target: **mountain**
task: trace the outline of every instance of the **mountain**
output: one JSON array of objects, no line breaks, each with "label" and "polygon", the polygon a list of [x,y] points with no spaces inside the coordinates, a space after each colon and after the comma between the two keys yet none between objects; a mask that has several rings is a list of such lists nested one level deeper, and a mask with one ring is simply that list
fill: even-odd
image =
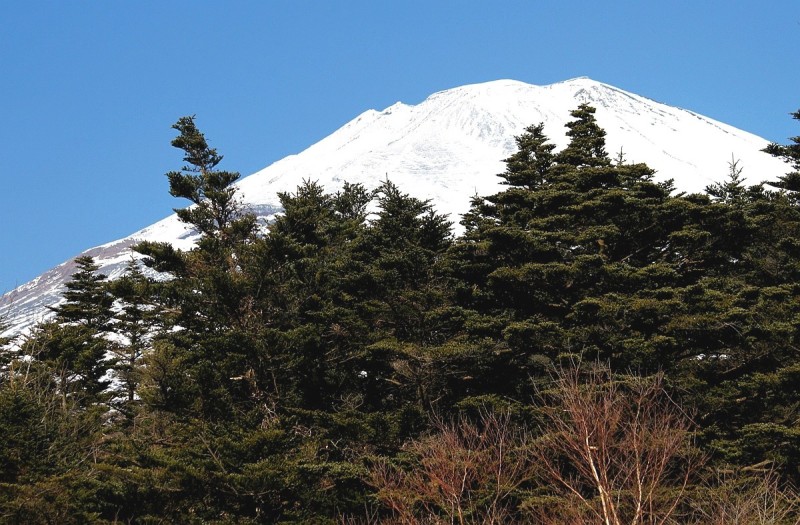
[{"label": "mountain", "polygon": [[[613,158],[621,150],[626,162],[644,162],[657,171],[656,180],[673,179],[679,191],[700,192],[709,184],[725,179],[732,158],[737,159],[750,183],[774,179],[788,171],[787,164],[759,151],[767,145],[767,140],[684,109],[672,107],[585,77],[540,87],[508,79],[465,86],[438,92],[416,105],[397,103],[381,111],[369,110],[299,154],[289,156],[237,182],[246,207],[266,219],[280,211],[277,192],[292,192],[303,179],[316,180],[333,193],[346,181],[374,188],[387,177],[413,196],[432,200],[437,210],[451,215],[454,222],[468,209],[470,196],[495,194],[500,188],[498,174],[504,170],[502,160],[515,151],[515,138],[526,126],[543,122],[547,134],[559,149],[567,145],[565,124],[571,119],[569,112],[583,102],[597,107],[596,118],[607,133],[607,150]],[[46,307],[59,303],[62,285],[75,270],[70,260],[0,297],[0,315],[4,312],[14,334],[49,315]],[[172,215],[125,238],[83,252],[94,257],[104,272],[113,278],[121,273],[132,256],[129,246],[141,240],[167,241],[184,250],[192,246],[196,236]]]}]

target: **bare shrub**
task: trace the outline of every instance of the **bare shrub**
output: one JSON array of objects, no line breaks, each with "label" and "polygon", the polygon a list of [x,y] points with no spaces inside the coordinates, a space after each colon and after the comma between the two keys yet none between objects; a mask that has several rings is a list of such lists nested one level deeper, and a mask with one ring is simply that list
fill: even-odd
[{"label": "bare shrub", "polygon": [[771,470],[759,475],[746,475],[742,473],[735,476],[723,476],[693,505],[695,509],[694,518],[690,523],[697,525],[800,525],[800,497],[796,491],[788,487],[782,487],[779,479]]},{"label": "bare shrub", "polygon": [[532,466],[526,448],[527,434],[513,423],[509,415],[483,412],[475,423],[463,417],[451,423],[436,420],[434,434],[410,442],[403,448],[409,464],[404,468],[387,461],[378,461],[372,470],[369,482],[376,489],[378,500],[392,512],[392,518],[382,523],[415,524],[495,524],[514,522],[515,494],[523,484],[531,479]]},{"label": "bare shrub", "polygon": [[570,368],[557,370],[548,389],[538,392],[542,403],[537,409],[542,417],[536,438],[512,422],[508,413],[483,412],[475,422],[462,418],[450,423],[435,420],[433,433],[407,443],[397,459],[375,461],[368,478],[385,513],[373,510],[363,518],[343,519],[342,523],[427,524],[503,524],[526,523],[551,525],[800,525],[798,494],[780,486],[775,475],[759,478],[736,476],[709,484],[699,483],[702,459],[692,442],[692,421],[665,391],[662,377],[613,376],[607,367],[597,366],[588,369]]},{"label": "bare shrub", "polygon": [[629,376],[614,378],[607,367],[596,366],[587,371],[576,367],[558,370],[549,390],[540,393],[545,403],[543,409],[543,433],[531,449],[535,461],[540,467],[538,483],[547,489],[550,497],[532,501],[529,507],[538,522],[545,523],[574,524],[635,525],[676,523],[678,509],[686,502],[686,488],[698,464],[698,458],[690,446],[691,421],[664,391],[662,377],[644,378]]}]

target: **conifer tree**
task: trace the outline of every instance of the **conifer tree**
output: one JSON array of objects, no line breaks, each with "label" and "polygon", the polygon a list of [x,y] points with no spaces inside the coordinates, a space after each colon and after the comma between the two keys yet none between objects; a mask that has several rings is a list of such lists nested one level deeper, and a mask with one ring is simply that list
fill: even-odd
[{"label": "conifer tree", "polygon": [[515,138],[518,151],[504,161],[507,167],[505,172],[499,176],[504,179],[503,184],[520,187],[531,190],[539,186],[544,182],[553,163],[555,145],[548,142],[548,138],[544,133],[544,124],[540,123],[526,128],[524,133]]},{"label": "conifer tree", "polygon": [[239,208],[232,185],[239,177],[239,173],[215,170],[222,158],[215,149],[209,147],[204,136],[197,128],[193,117],[181,117],[173,127],[181,133],[172,141],[172,145],[184,151],[184,160],[187,164],[181,170],[167,173],[170,186],[170,194],[175,197],[189,199],[195,206],[175,210],[181,220],[196,227],[200,233],[210,237],[227,235],[230,224],[238,218]]},{"label": "conifer tree", "polygon": [[[790,138],[792,143],[788,145],[782,145],[775,143],[769,144],[763,151],[781,159],[790,164],[793,171],[783,176],[779,177],[778,181],[769,182],[776,187],[794,192],[800,191],[800,136]],[[796,120],[800,120],[800,110],[791,114],[792,118]]]},{"label": "conifer tree", "polygon": [[349,358],[340,352],[351,345],[362,331],[350,324],[353,320],[342,308],[340,289],[341,272],[354,238],[363,224],[365,217],[364,209],[371,196],[360,186],[348,186],[337,196],[329,194],[317,183],[306,181],[293,193],[286,192],[279,195],[284,212],[269,225],[268,234],[253,245],[253,258],[244,267],[263,293],[255,297],[254,309],[259,312],[258,339],[270,346],[255,354],[253,368],[260,391],[268,393],[273,403],[296,405],[317,409],[324,408],[331,400],[329,395],[336,391],[343,371],[338,362]]},{"label": "conifer tree", "polygon": [[743,182],[742,174],[743,168],[739,166],[739,161],[733,158],[728,164],[729,168],[728,179],[721,183],[717,183],[707,186],[705,190],[715,201],[733,204],[740,204],[745,194],[746,188]]},{"label": "conifer tree", "polygon": [[[474,200],[469,219],[473,226],[450,252],[449,264],[457,283],[456,294],[458,303],[468,310],[465,326],[474,337],[488,337],[502,341],[505,347],[484,370],[495,370],[496,377],[485,377],[480,383],[521,395],[530,376],[543,372],[546,362],[572,353],[632,358],[632,354],[647,354],[643,348],[632,347],[625,350],[610,342],[616,332],[594,332],[575,326],[588,300],[600,304],[624,305],[627,295],[647,282],[664,260],[668,238],[667,202],[671,186],[652,183],[653,170],[642,164],[612,164],[604,151],[604,132],[594,120],[594,109],[584,104],[571,114],[577,119],[567,124],[571,141],[564,151],[554,154],[545,168],[535,160],[548,157],[552,149],[538,126],[527,130],[536,132],[537,148],[546,154],[532,157],[521,152],[507,159],[507,171],[500,175],[510,187],[496,195]],[[537,185],[524,184],[515,174],[526,172],[525,159],[529,158],[528,170],[540,173]],[[524,134],[518,141],[521,147],[532,137]],[[511,380],[509,370],[520,374]]]},{"label": "conifer tree", "polygon": [[124,275],[110,284],[110,289],[118,303],[112,328],[114,332],[121,339],[112,346],[111,351],[115,355],[114,373],[120,384],[119,391],[123,397],[121,403],[123,412],[130,416],[130,409],[136,398],[141,380],[143,358],[160,322],[159,312],[152,303],[151,284],[144,275],[136,262],[131,260]]},{"label": "conifer tree", "polygon": [[605,149],[605,132],[597,123],[595,116],[596,108],[584,103],[570,113],[575,120],[567,123],[568,130],[567,135],[570,139],[569,145],[557,155],[557,162],[577,167],[586,166],[596,167],[609,165],[610,161]]},{"label": "conifer tree", "polygon": [[[175,347],[183,357],[173,364],[192,380],[195,409],[207,414],[214,413],[219,417],[230,412],[230,404],[246,395],[242,383],[231,380],[247,371],[244,362],[250,344],[241,330],[249,317],[250,291],[241,266],[255,231],[255,217],[242,209],[233,184],[239,177],[239,173],[216,170],[222,158],[208,143],[195,124],[194,117],[183,117],[172,127],[180,133],[172,142],[173,146],[183,151],[185,164],[181,170],[167,173],[171,195],[189,200],[190,207],[175,210],[180,219],[200,234],[196,248],[184,253],[164,243],[142,242],[134,248],[146,256],[145,263],[157,270],[171,272],[173,279],[160,282],[155,293],[165,311],[170,311],[170,321],[182,329],[162,336],[169,341],[159,347]],[[191,397],[186,393],[175,397],[182,400]]]},{"label": "conifer tree", "polygon": [[74,262],[78,270],[72,274],[71,279],[65,284],[66,288],[63,294],[64,303],[53,308],[58,323],[80,324],[92,329],[100,331],[105,330],[112,315],[111,310],[113,298],[105,285],[106,276],[97,272],[99,267],[91,256],[77,257]]},{"label": "conifer tree", "polygon": [[56,376],[60,393],[65,404],[68,398],[76,399],[83,406],[106,400],[106,392],[109,382],[104,376],[110,365],[105,359],[111,345],[106,337],[112,315],[111,307],[113,300],[106,287],[106,276],[97,273],[98,267],[91,256],[82,256],[75,260],[78,269],[66,284],[65,303],[53,308],[56,314],[54,320],[38,327],[22,346],[22,351],[48,364]]}]

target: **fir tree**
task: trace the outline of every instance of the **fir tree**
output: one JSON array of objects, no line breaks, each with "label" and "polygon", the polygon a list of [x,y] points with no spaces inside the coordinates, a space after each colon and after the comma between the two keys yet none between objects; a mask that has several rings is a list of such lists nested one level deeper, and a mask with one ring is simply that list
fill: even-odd
[{"label": "fir tree", "polygon": [[557,162],[577,167],[586,166],[596,167],[609,165],[610,161],[605,150],[605,131],[598,125],[594,114],[596,109],[584,103],[570,113],[575,120],[565,124],[568,128],[567,136],[571,139],[569,145],[557,155]]},{"label": "fir tree", "polygon": [[[595,122],[593,108],[583,105],[572,114],[577,119],[567,124],[571,141],[565,150],[554,155],[534,186],[508,175],[525,171],[525,158],[530,158],[529,170],[536,171],[535,160],[521,152],[507,159],[507,171],[500,176],[507,181],[516,180],[507,190],[474,202],[469,221],[475,225],[451,250],[448,263],[456,280],[456,301],[468,311],[465,326],[474,338],[489,337],[503,342],[504,351],[496,352],[492,365],[484,364],[483,371],[498,375],[485,377],[479,382],[497,391],[523,395],[529,377],[542,373],[548,361],[573,354],[631,357],[637,350],[613,349],[606,333],[604,341],[574,325],[588,298],[605,297],[602,301],[626,301],[622,298],[647,280],[639,271],[655,273],[654,263],[663,263],[669,224],[666,206],[670,186],[652,183],[652,170],[642,164],[611,164],[604,152],[604,132]],[[549,153],[553,148],[541,141],[537,147]],[[539,141],[545,139],[538,130]],[[524,135],[518,142],[525,145]],[[510,373],[520,373],[511,379]]]},{"label": "fir tree", "polygon": [[98,267],[91,256],[82,256],[75,260],[78,269],[67,283],[64,294],[65,302],[53,309],[56,314],[53,321],[40,325],[22,345],[22,352],[48,364],[57,378],[59,390],[65,405],[68,398],[76,399],[83,406],[106,400],[109,381],[104,377],[110,364],[106,359],[110,346],[107,334],[112,313],[111,306],[114,300],[107,289],[105,276],[97,273]]},{"label": "fir tree", "polygon": [[65,284],[66,288],[63,294],[65,303],[53,308],[56,314],[56,321],[60,323],[80,324],[94,330],[101,331],[105,330],[112,315],[111,310],[113,298],[105,285],[106,276],[97,272],[99,267],[91,256],[77,257],[74,262],[78,270],[72,274],[71,279]]},{"label": "fir tree", "polygon": [[193,203],[193,207],[175,210],[181,220],[196,227],[199,232],[207,236],[225,235],[229,226],[237,218],[239,208],[232,185],[239,177],[239,173],[215,170],[222,158],[215,149],[209,147],[204,136],[197,128],[193,117],[181,117],[172,127],[181,133],[172,142],[173,146],[184,151],[184,160],[187,164],[181,170],[167,173],[170,186],[170,194],[175,197],[188,199]]},{"label": "fir tree", "polygon": [[188,399],[194,395],[194,410],[219,416],[230,413],[231,404],[246,398],[245,384],[231,380],[246,372],[245,357],[250,351],[250,342],[242,330],[250,317],[251,294],[248,281],[240,263],[248,257],[248,250],[255,231],[255,217],[242,209],[233,184],[239,177],[239,173],[216,170],[222,158],[208,143],[196,126],[193,117],[183,117],[172,127],[180,133],[172,142],[173,146],[183,151],[186,164],[182,170],[167,173],[171,195],[187,199],[193,204],[187,208],[176,210],[178,217],[200,233],[197,247],[187,252],[181,252],[165,244],[144,242],[134,248],[146,256],[145,263],[155,269],[171,273],[173,278],[155,286],[154,294],[160,301],[159,307],[170,312],[169,321],[182,329],[164,334],[166,347],[175,347],[182,358],[167,368],[178,368],[191,379],[191,393],[173,394],[178,399]]},{"label": "fir tree", "polygon": [[112,328],[115,334],[122,337],[112,346],[111,351],[115,355],[114,373],[120,384],[119,391],[122,395],[121,408],[129,416],[138,392],[141,379],[143,358],[161,321],[161,314],[152,302],[152,285],[143,274],[137,263],[133,260],[128,263],[126,273],[111,284],[110,289],[117,302],[117,307]]},{"label": "fir tree", "polygon": [[729,204],[737,206],[741,206],[744,202],[747,190],[742,177],[743,168],[739,166],[739,161],[732,156],[732,160],[728,163],[729,167],[728,179],[721,183],[717,183],[707,186],[705,190],[715,201]]},{"label": "fir tree", "polygon": [[530,190],[534,189],[543,183],[553,163],[555,145],[549,143],[547,137],[544,133],[544,123],[526,128],[523,134],[515,138],[518,151],[504,161],[507,167],[506,171],[500,175],[504,180],[503,184],[520,187]]},{"label": "fir tree", "polygon": [[[794,171],[790,172],[783,176],[777,181],[769,182],[770,185],[786,190],[794,192],[800,190],[800,136],[790,138],[792,143],[788,145],[782,145],[775,143],[769,144],[763,151],[781,159],[790,164]],[[800,110],[791,114],[792,118],[796,120],[800,120]]]}]

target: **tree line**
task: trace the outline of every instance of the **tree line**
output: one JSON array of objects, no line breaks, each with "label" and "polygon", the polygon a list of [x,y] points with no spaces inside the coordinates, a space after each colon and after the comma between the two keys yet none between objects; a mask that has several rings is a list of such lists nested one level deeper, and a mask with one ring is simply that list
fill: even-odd
[{"label": "tree line", "polygon": [[217,169],[222,159],[189,116],[174,124],[185,166],[167,174],[170,195],[189,201],[177,216],[200,235],[196,247],[184,252],[166,243],[141,242],[123,278],[107,280],[91,257],[81,257],[53,317],[23,338],[5,344],[0,363],[0,521],[11,523],[748,523],[798,523],[798,501],[791,487],[800,481],[800,139],[765,150],[788,161],[793,171],[776,181],[747,186],[734,159],[727,178],[700,194],[677,193],[671,182],[654,182],[652,168],[609,156],[592,106],[580,105],[567,125],[568,147],[558,152],[539,123],[516,138],[517,151],[505,161],[502,192],[473,198],[459,237],[432,202],[414,198],[386,179],[374,190],[346,182],[335,194],[311,181],[279,196],[283,212],[267,225],[245,210],[234,188],[240,174]]}]

